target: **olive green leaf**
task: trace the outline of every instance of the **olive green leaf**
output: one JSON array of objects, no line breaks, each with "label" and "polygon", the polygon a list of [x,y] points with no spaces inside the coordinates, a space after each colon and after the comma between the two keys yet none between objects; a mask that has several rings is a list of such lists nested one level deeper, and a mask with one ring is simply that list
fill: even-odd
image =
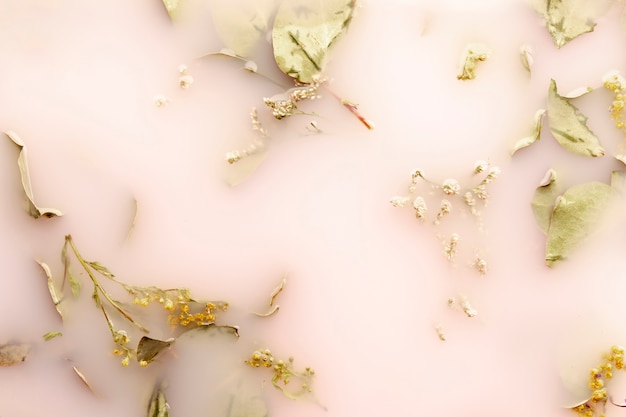
[{"label": "olive green leaf", "polygon": [[613,188],[626,195],[626,171],[612,171],[611,176],[610,184]]},{"label": "olive green leaf", "polygon": [[556,199],[559,193],[556,182],[556,173],[553,169],[549,169],[537,188],[531,203],[531,207],[536,221],[540,229],[547,235],[551,218]]},{"label": "olive green leaf", "polygon": [[565,98],[557,93],[557,88],[555,80],[551,79],[548,93],[547,108],[549,126],[553,135],[560,145],[570,152],[583,156],[589,156],[594,157],[603,156],[605,152],[596,136],[586,125],[587,119],[582,113]]},{"label": "olive green leaf", "polygon": [[531,134],[519,140],[515,143],[511,152],[511,155],[515,154],[519,150],[529,146],[540,139],[541,132],[543,124],[543,117],[547,111],[544,109],[538,109],[534,116],[534,120],[533,129]]},{"label": "olive green leaf", "polygon": [[356,0],[284,0],[280,6],[275,17],[272,33],[274,56],[277,64],[282,71],[302,83],[312,83],[323,70],[326,63],[328,49],[347,28],[352,18]]},{"label": "olive green leaf", "polygon": [[28,211],[29,215],[36,219],[42,216],[48,217],[49,218],[57,216],[62,216],[62,214],[59,210],[52,208],[39,208],[34,202],[34,200],[29,171],[27,159],[27,150],[23,141],[14,131],[8,131],[4,134],[19,148],[18,165],[20,173],[22,186],[28,200]]},{"label": "olive green leaf", "polygon": [[64,244],[62,251],[62,261],[64,268],[64,274],[63,285],[66,279],[69,281],[72,294],[76,299],[80,293],[81,287],[81,283],[74,274],[71,268],[70,261],[67,251],[68,242],[66,241]]},{"label": "olive green leaf", "polygon": [[104,266],[97,261],[86,261],[85,263],[106,277],[111,278],[115,278],[114,274],[110,271]]},{"label": "olive green leaf", "polygon": [[218,0],[214,0],[209,2],[210,11],[214,27],[219,37],[223,42],[225,47],[233,51],[237,55],[243,57],[247,57],[268,29],[268,22],[273,10],[275,2],[272,0],[232,0],[226,1]]},{"label": "olive green leaf", "polygon": [[61,304],[61,300],[58,295],[55,285],[52,278],[52,274],[49,266],[45,263],[38,260],[34,260],[40,265],[46,276],[48,289],[52,300],[55,307],[62,320],[64,318],[63,314],[63,310]]},{"label": "olive green leaf", "polygon": [[590,182],[575,186],[567,190],[563,195],[558,198],[552,214],[547,236],[545,260],[548,266],[552,267],[557,262],[567,257],[577,245],[593,232],[596,227],[600,225],[603,215],[617,195],[617,191],[612,187],[604,183],[598,182]]},{"label": "olive green leaf", "polygon": [[169,339],[165,341],[160,340],[151,338],[144,335],[140,340],[138,344],[137,351],[137,361],[144,361],[150,363],[165,349],[170,347],[174,340],[175,339]]},{"label": "olive green leaf", "polygon": [[148,417],[169,417],[169,406],[167,402],[162,384],[158,384],[154,389],[152,394],[150,400],[148,407]]},{"label": "olive green leaf", "polygon": [[29,345],[23,344],[6,344],[1,346],[0,347],[0,366],[10,366],[18,364],[24,362],[30,349]]}]

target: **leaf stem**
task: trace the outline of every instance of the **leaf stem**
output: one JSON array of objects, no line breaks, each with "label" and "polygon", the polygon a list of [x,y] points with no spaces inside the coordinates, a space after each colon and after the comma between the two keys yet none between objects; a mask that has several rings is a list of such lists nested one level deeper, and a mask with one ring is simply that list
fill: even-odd
[{"label": "leaf stem", "polygon": [[329,92],[347,109],[366,127],[370,130],[374,130],[374,125],[360,114],[356,105],[353,103],[341,97],[325,83],[323,85],[325,89]]},{"label": "leaf stem", "polygon": [[[97,294],[98,290],[108,302],[126,319],[145,333],[149,333],[149,330],[134,320],[117,302],[112,299],[101,285],[94,275],[86,262],[78,251],[71,236],[72,235],[66,235],[65,239],[70,245],[79,262],[83,267],[94,284],[94,298],[100,305],[104,313],[104,308]],[[111,327],[111,323],[105,312],[105,317],[108,321],[109,327]]]}]

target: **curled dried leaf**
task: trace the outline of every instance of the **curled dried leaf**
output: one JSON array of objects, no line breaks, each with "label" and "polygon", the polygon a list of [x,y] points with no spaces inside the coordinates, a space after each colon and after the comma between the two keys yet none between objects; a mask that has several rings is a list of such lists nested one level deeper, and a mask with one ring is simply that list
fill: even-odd
[{"label": "curled dried leaf", "polygon": [[547,265],[551,267],[557,262],[567,257],[574,249],[580,243],[593,232],[595,228],[599,226],[606,211],[614,201],[617,193],[615,189],[606,184],[598,182],[589,182],[572,187],[559,197],[553,210],[547,235],[545,260]]},{"label": "curled dried leaf", "polygon": [[326,64],[328,49],[348,27],[354,12],[355,0],[286,0],[281,3],[276,15],[272,32],[272,36],[274,55],[278,67],[286,74],[305,84],[311,83],[320,75]]},{"label": "curled dried leaf", "polygon": [[532,210],[536,221],[541,230],[547,235],[551,218],[556,199],[559,193],[559,190],[556,183],[556,173],[553,169],[549,169],[540,183],[535,192],[531,205]]},{"label": "curled dried leaf", "polygon": [[162,0],[167,12],[169,16],[172,21],[175,21],[180,11],[180,4],[183,0]]},{"label": "curled dried leaf", "polygon": [[1,346],[0,347],[0,366],[12,366],[24,362],[27,356],[31,346],[24,344],[6,344]]},{"label": "curled dried leaf", "polygon": [[520,47],[520,58],[523,66],[530,75],[531,69],[534,63],[534,50],[529,44],[525,44]]},{"label": "curled dried leaf", "polygon": [[556,82],[552,78],[548,93],[548,104],[547,108],[549,124],[550,129],[553,135],[560,145],[570,152],[583,156],[597,157],[604,156],[605,152],[594,133],[587,126],[587,117],[580,112],[578,108],[571,104],[568,99],[558,94]]},{"label": "curled dried leaf", "polygon": [[22,139],[13,131],[8,131],[4,134],[19,148],[18,164],[21,180],[23,190],[28,200],[28,212],[30,216],[36,219],[43,216],[49,218],[62,215],[61,211],[53,208],[42,208],[35,205],[27,159],[27,149]]},{"label": "curled dried leaf", "polygon": [[56,310],[63,321],[64,316],[63,315],[63,310],[61,304],[61,300],[58,295],[54,282],[52,278],[52,274],[49,266],[45,263],[38,260],[34,260],[40,265],[46,276],[47,280],[47,284],[50,295]]},{"label": "curled dried leaf", "polygon": [[140,340],[137,347],[137,360],[142,364],[148,364],[155,360],[158,355],[164,350],[170,347],[174,340],[175,339],[169,339],[164,341],[144,336]]},{"label": "curled dried leaf", "polygon": [[531,134],[519,140],[515,143],[513,148],[511,152],[511,155],[515,154],[518,150],[527,147],[531,145],[540,139],[541,132],[543,123],[542,123],[546,110],[544,109],[540,109],[535,112],[534,119],[533,130]]}]

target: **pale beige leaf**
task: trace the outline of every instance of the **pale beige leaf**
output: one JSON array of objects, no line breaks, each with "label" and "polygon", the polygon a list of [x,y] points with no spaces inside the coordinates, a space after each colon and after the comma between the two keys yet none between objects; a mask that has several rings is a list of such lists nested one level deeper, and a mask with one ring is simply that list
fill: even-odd
[{"label": "pale beige leaf", "polygon": [[210,8],[211,15],[214,27],[219,37],[223,42],[225,47],[231,50],[237,55],[243,57],[248,57],[253,49],[264,35],[268,29],[268,22],[273,11],[275,2],[274,0],[213,0],[208,3]]},{"label": "pale beige leaf", "polygon": [[559,193],[556,181],[556,173],[553,169],[549,169],[537,188],[531,203],[531,207],[537,224],[542,231],[546,234],[548,233],[549,225],[556,199]]},{"label": "pale beige leaf", "polygon": [[519,140],[515,143],[511,152],[511,155],[513,155],[519,150],[523,148],[527,147],[531,145],[540,139],[541,132],[543,124],[543,117],[547,111],[544,109],[538,109],[534,116],[534,120],[533,129],[531,134]]},{"label": "pale beige leaf", "polygon": [[93,393],[94,392],[93,389],[87,380],[84,374],[75,366],[72,367],[75,373],[83,383],[88,389],[90,391]]},{"label": "pale beige leaf", "polygon": [[534,64],[534,50],[529,44],[525,44],[520,47],[520,58],[523,66],[530,75],[532,67]]},{"label": "pale beige leaf", "polygon": [[347,28],[353,16],[355,0],[284,0],[278,9],[275,19],[272,34],[273,47],[275,60],[281,71],[302,83],[312,83],[324,69],[327,59],[328,49]]},{"label": "pale beige leaf", "polygon": [[167,12],[170,17],[171,21],[175,21],[178,16],[182,0],[162,0]]},{"label": "pale beige leaf", "polygon": [[150,401],[148,407],[148,417],[169,417],[169,408],[162,384],[160,384],[155,387],[151,396]]},{"label": "pale beige leaf", "polygon": [[4,133],[19,148],[18,164],[21,180],[23,190],[28,200],[28,211],[29,215],[36,219],[43,216],[50,218],[57,216],[62,216],[61,211],[53,208],[42,208],[35,205],[27,159],[27,150],[23,141],[14,131],[8,131]]},{"label": "pale beige leaf", "polygon": [[63,310],[61,304],[61,300],[57,293],[56,287],[52,278],[52,274],[49,266],[45,263],[38,260],[34,260],[40,265],[46,276],[47,280],[47,284],[50,296],[56,309],[62,320],[64,319]]},{"label": "pale beige leaf", "polygon": [[552,214],[547,236],[545,260],[548,266],[552,267],[557,262],[568,257],[574,249],[600,225],[607,210],[614,201],[617,194],[616,190],[607,184],[598,182],[589,182],[569,188],[562,196],[558,198]]},{"label": "pale beige leaf", "polygon": [[557,93],[557,88],[556,83],[552,78],[548,93],[547,108],[549,127],[553,135],[562,147],[571,152],[583,156],[594,157],[603,156],[605,152],[594,133],[587,126],[587,117],[583,114],[565,98],[561,96]]}]

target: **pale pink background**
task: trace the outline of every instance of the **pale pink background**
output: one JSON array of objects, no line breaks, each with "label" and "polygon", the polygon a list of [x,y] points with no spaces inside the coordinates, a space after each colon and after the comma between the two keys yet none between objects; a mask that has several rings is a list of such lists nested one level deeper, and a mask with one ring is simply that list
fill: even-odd
[{"label": "pale pink background", "polygon": [[[17,131],[27,144],[36,202],[63,210],[64,218],[32,220],[24,213],[14,146],[7,140],[0,141],[1,175],[0,342],[21,341],[35,344],[26,363],[0,370],[0,416],[62,415],[67,416],[143,415],[154,378],[168,366],[171,383],[168,394],[172,415],[208,416],[209,402],[230,370],[216,358],[242,359],[255,348],[268,346],[280,357],[295,356],[297,366],[311,365],[316,371],[315,394],[325,411],[311,400],[292,402],[273,390],[267,380],[262,391],[272,416],[489,416],[572,416],[559,374],[578,375],[581,384],[603,350],[624,342],[624,217],[618,218],[570,260],[550,271],[543,263],[543,236],[535,225],[528,203],[547,168],[554,167],[566,186],[593,179],[608,181],[611,170],[621,167],[611,158],[621,138],[606,110],[612,95],[602,90],[576,101],[609,152],[602,160],[587,160],[561,150],[546,130],[541,141],[510,159],[509,151],[515,140],[527,134],[535,110],[543,106],[550,77],[556,79],[561,93],[586,85],[599,86],[603,74],[614,68],[624,70],[624,35],[618,6],[602,19],[596,30],[557,51],[537,14],[521,1],[457,8],[418,2],[363,1],[346,37],[337,44],[327,71],[334,89],[356,103],[377,128],[368,132],[329,95],[302,107],[321,115],[316,121],[325,134],[307,135],[308,115],[274,122],[260,99],[280,92],[277,87],[240,69],[239,63],[217,58],[198,62],[195,57],[221,48],[204,9],[186,26],[173,27],[159,1],[0,0],[0,129]],[[105,324],[89,297],[89,285],[61,327],[34,258],[47,261],[58,275],[63,236],[71,232],[85,257],[103,262],[123,280],[140,285],[187,286],[200,298],[226,299],[233,307],[222,323],[240,325],[242,335],[234,351],[229,347],[180,349],[146,369],[122,368],[114,356]],[[389,197],[406,192],[411,170],[419,167],[435,180],[465,176],[481,158],[503,169],[484,212],[485,233],[478,233],[470,217],[458,215],[453,230],[480,247],[490,266],[487,276],[479,277],[464,258],[451,266],[443,257],[435,228],[417,223],[410,210],[391,207]],[[234,188],[227,186],[225,153],[251,140],[248,113],[254,105],[274,138],[265,162],[246,182]],[[478,67],[476,81],[456,81],[460,53],[468,42],[482,42],[492,49],[492,57]],[[280,313],[268,319],[253,318],[250,313],[264,310],[269,294],[284,273],[288,273],[287,287],[279,297]],[[480,314],[471,319],[447,307],[447,298],[466,294]],[[530,78],[519,61],[519,47],[526,42],[535,48],[535,65]],[[196,82],[186,92],[177,88],[178,66],[184,62]],[[98,395],[91,395],[76,378],[67,357],[86,374]],[[151,99],[159,92],[173,98],[169,105],[158,109]],[[125,239],[133,214],[133,197],[140,204],[132,237]],[[65,336],[43,343],[42,333],[61,328]],[[439,341],[434,324],[443,324],[448,340]],[[254,384],[262,383],[262,374],[246,374]],[[275,76],[269,60],[258,65]],[[626,396],[615,381],[614,396]]]}]

